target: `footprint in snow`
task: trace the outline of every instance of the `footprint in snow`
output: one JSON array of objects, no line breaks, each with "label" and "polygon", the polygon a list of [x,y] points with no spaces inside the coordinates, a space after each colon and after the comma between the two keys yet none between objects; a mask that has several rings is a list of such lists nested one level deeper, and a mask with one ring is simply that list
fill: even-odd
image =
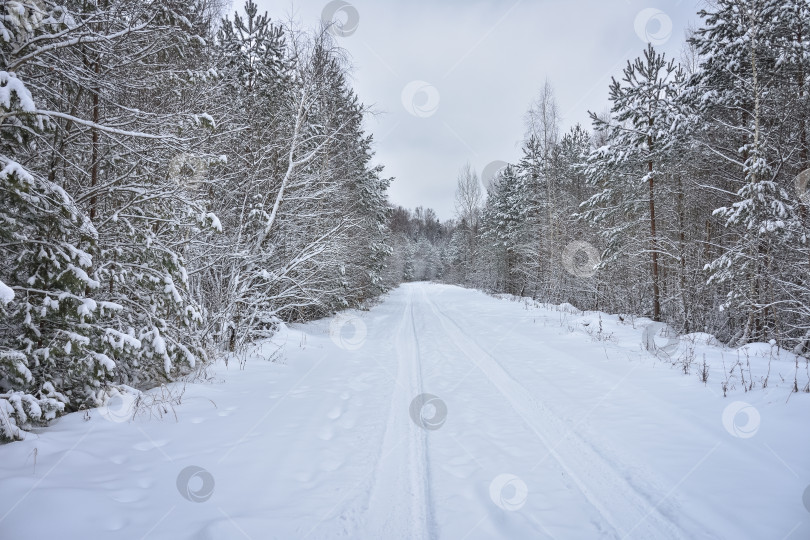
[{"label": "footprint in snow", "polygon": [[161,440],[153,441],[149,440],[138,443],[133,446],[133,449],[140,451],[146,451],[162,447],[168,444],[169,441],[165,440]]},{"label": "footprint in snow", "polygon": [[317,435],[320,440],[328,441],[332,439],[334,435],[334,430],[331,425],[326,425],[321,428]]},{"label": "footprint in snow", "polygon": [[330,455],[322,459],[319,465],[320,469],[325,472],[332,472],[338,469],[343,465],[343,461],[339,457]]},{"label": "footprint in snow", "polygon": [[108,517],[104,526],[106,530],[111,531],[117,531],[122,529],[128,525],[129,521],[123,517],[117,516]]},{"label": "footprint in snow", "polygon": [[238,407],[234,406],[229,406],[218,412],[218,416],[222,417],[226,417],[231,415],[232,413],[238,409]]},{"label": "footprint in snow", "polygon": [[355,427],[357,418],[356,419],[357,415],[351,412],[342,415],[338,422],[341,427],[345,429],[351,429]]},{"label": "footprint in snow", "polygon": [[299,481],[299,482],[306,483],[310,482],[312,479],[312,473],[309,471],[302,471],[300,472],[299,472],[294,475],[295,479]]},{"label": "footprint in snow", "polygon": [[154,479],[147,477],[141,477],[137,480],[136,484],[139,488],[144,489],[150,489],[155,483]]},{"label": "footprint in snow", "polygon": [[128,489],[126,490],[121,490],[117,491],[110,496],[111,499],[117,502],[126,504],[140,501],[145,498],[145,494],[141,491]]}]

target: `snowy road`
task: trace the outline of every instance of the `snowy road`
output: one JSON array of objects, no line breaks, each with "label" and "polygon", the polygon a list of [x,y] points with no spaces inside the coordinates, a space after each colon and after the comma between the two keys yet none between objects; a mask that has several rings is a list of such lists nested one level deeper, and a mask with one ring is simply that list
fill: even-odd
[{"label": "snowy road", "polygon": [[[142,413],[134,419],[94,410],[89,420],[73,413],[30,440],[0,447],[0,538],[327,538],[560,538],[652,538],[810,539],[810,502],[802,498],[810,484],[810,395],[789,393],[786,384],[723,397],[716,379],[705,385],[654,358],[640,347],[642,327],[605,320],[605,328],[586,333],[575,314],[526,306],[455,287],[418,283],[399,287],[374,309],[289,328],[273,341],[284,343],[278,362],[264,361],[276,348],[266,342],[244,368],[218,366],[211,381],[187,385],[181,401],[161,419]],[[724,424],[730,407],[739,400],[757,414]],[[51,509],[48,521],[38,518],[43,507]]]}]

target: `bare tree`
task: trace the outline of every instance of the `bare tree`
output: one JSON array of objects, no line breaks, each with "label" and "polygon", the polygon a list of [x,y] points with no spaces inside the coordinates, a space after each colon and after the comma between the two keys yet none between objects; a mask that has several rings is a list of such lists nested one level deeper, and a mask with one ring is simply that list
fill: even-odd
[{"label": "bare tree", "polygon": [[530,248],[536,253],[532,258],[535,262],[535,281],[534,290],[542,289],[548,292],[559,281],[560,265],[554,263],[560,258],[556,255],[563,250],[558,241],[562,233],[559,229],[562,222],[554,216],[560,206],[557,192],[560,187],[554,184],[556,180],[551,172],[553,157],[559,142],[561,118],[551,82],[546,79],[536,98],[532,102],[525,118],[526,130],[524,146],[529,150],[522,166],[530,182],[526,187],[530,194],[530,210],[534,238]]},{"label": "bare tree", "polygon": [[471,166],[470,163],[466,163],[459,173],[457,180],[457,187],[455,197],[455,205],[457,216],[460,220],[464,220],[470,228],[477,229],[480,216],[480,212],[483,200],[483,194],[477,173]]},{"label": "bare tree", "polygon": [[462,236],[461,246],[463,250],[460,256],[470,271],[465,273],[465,281],[470,282],[473,278],[476,258],[478,233],[483,201],[483,194],[480,182],[477,174],[470,164],[466,163],[459,172],[455,197],[456,214],[460,222],[458,233]]}]

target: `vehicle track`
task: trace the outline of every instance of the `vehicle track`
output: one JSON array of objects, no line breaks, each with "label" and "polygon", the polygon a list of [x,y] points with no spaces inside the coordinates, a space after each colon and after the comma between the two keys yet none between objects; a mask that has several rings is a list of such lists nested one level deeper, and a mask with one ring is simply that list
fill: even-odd
[{"label": "vehicle track", "polygon": [[428,539],[436,537],[436,529],[430,493],[430,469],[427,451],[427,432],[411,420],[409,410],[412,400],[422,393],[421,363],[413,313],[413,291],[410,290],[395,336],[393,349],[397,358],[397,373],[380,456],[376,465],[366,515],[373,521],[365,527],[366,533],[373,533],[376,538],[395,538]]},{"label": "vehicle track", "polygon": [[570,429],[569,425],[558,417],[540,402],[519,382],[506,372],[496,359],[476,343],[476,339],[463,330],[461,326],[448,316],[430,299],[421,287],[420,292],[448,339],[476,365],[546,447],[550,455],[572,480],[587,500],[599,513],[614,532],[614,538],[630,538],[647,539],[652,538],[675,539],[688,537],[681,528],[641,494],[591,445]]}]

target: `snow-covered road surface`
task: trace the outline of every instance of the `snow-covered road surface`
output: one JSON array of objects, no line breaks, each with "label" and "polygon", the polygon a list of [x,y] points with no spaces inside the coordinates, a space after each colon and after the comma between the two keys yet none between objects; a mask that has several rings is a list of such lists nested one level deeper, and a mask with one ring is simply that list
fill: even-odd
[{"label": "snow-covered road surface", "polygon": [[133,420],[112,410],[70,415],[25,441],[0,447],[0,538],[111,538],[222,539],[365,538],[372,539],[465,538],[810,539],[810,408],[810,394],[790,394],[788,363],[774,363],[769,387],[746,393],[739,387],[722,396],[720,363],[733,353],[713,346],[701,349],[713,363],[708,385],[658,360],[641,347],[643,324],[527,306],[456,287],[419,283],[401,286],[372,309],[286,329],[247,359],[246,367],[217,365],[210,381],[186,385],[181,402],[161,418],[143,411]]}]

